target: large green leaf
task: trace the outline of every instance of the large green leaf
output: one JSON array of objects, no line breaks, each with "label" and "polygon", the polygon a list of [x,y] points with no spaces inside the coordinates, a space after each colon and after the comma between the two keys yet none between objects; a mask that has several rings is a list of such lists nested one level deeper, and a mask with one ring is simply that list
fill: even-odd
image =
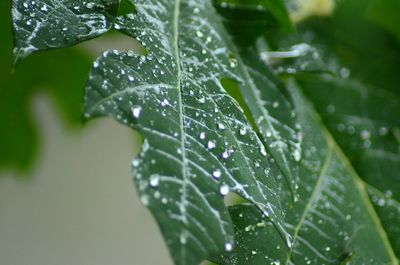
[{"label": "large green leaf", "polygon": [[[235,231],[237,246],[233,252],[224,254],[216,260],[223,264],[346,264],[345,261],[350,261],[350,264],[397,264],[397,260],[376,214],[369,200],[363,183],[329,133],[324,127],[316,112],[310,107],[310,103],[304,97],[295,83],[291,81],[288,86],[296,104],[296,110],[301,124],[304,129],[304,156],[300,169],[299,194],[300,202],[287,212],[285,222],[293,237],[293,246],[289,248],[282,242],[272,225],[268,222],[250,205],[237,205],[231,208],[232,217],[235,224]],[[288,194],[280,193],[281,201],[288,201]]]},{"label": "large green leaf", "polygon": [[[399,229],[400,225],[398,189],[397,185],[400,153],[398,131],[400,126],[399,121],[400,101],[397,95],[389,92],[394,90],[393,78],[397,78],[400,65],[397,61],[397,55],[400,51],[393,46],[388,45],[387,39],[378,38],[386,35],[363,18],[359,13],[354,17],[354,10],[361,6],[360,2],[347,1],[348,3],[342,3],[333,18],[316,20],[303,26],[299,36],[293,36],[288,39],[278,41],[278,47],[289,46],[302,41],[311,41],[316,42],[325,49],[342,47],[348,51],[347,56],[339,56],[344,62],[348,62],[348,58],[357,58],[357,62],[350,65],[351,69],[357,71],[353,76],[372,84],[379,84],[384,90],[371,87],[354,80],[348,79],[350,71],[346,68],[340,68],[337,60],[331,58],[330,51],[313,50],[311,57],[304,53],[293,59],[287,58],[283,60],[286,71],[277,71],[287,74],[329,69],[338,70],[339,74],[343,79],[332,76],[306,75],[297,76],[301,81],[300,86],[315,106],[322,119],[332,135],[343,150],[359,176],[365,181],[372,200],[396,254],[400,256]],[[371,50],[370,46],[363,45],[366,36],[372,33],[373,44],[381,48],[374,50],[374,63],[366,63],[364,50]],[[352,29],[356,36],[365,36],[361,38],[349,38],[350,34],[343,34],[342,26],[336,29],[333,25],[350,22],[360,25],[356,30]],[[368,76],[364,70],[382,66],[389,71],[382,72],[377,70],[373,76]],[[317,28],[316,33],[310,34],[309,28]],[[327,67],[323,66],[324,61],[332,61]],[[343,37],[346,42],[339,42],[339,36]],[[357,11],[362,13],[365,8]],[[373,30],[367,33],[367,29]],[[362,46],[366,48],[356,49]],[[273,52],[266,52],[273,55]]]},{"label": "large green leaf", "polygon": [[[145,137],[143,149],[138,159],[134,161],[135,180],[143,202],[150,208],[157,219],[176,262],[192,264],[223,250],[223,244],[228,251],[233,243],[230,219],[219,193],[226,194],[228,189],[242,196],[258,207],[273,223],[286,240],[290,240],[281,221],[282,215],[273,176],[281,175],[277,167],[271,167],[266,160],[267,152],[248,122],[235,100],[226,93],[219,81],[223,78],[235,79],[241,84],[244,100],[256,103],[250,106],[256,124],[261,127],[260,131],[270,153],[286,178],[293,197],[295,190],[296,164],[300,154],[298,141],[289,101],[277,94],[278,87],[268,86],[272,93],[277,95],[268,99],[260,97],[260,86],[265,87],[265,77],[245,66],[236,52],[210,3],[194,1],[145,3],[140,1],[136,5],[139,14],[117,18],[115,27],[129,36],[136,37],[150,53],[145,56],[137,56],[133,54],[115,51],[106,52],[96,61],[91,74],[85,99],[87,118],[110,115],[123,123],[139,130]],[[205,236],[204,231],[211,231],[212,236]]]},{"label": "large green leaf", "polygon": [[[209,257],[226,264],[262,264],[266,261],[277,264],[339,264],[349,261],[362,264],[396,264],[397,260],[379,220],[369,200],[363,183],[344,154],[319,119],[308,101],[304,99],[295,82],[289,82],[288,89],[276,77],[255,48],[235,48],[210,2],[197,0],[138,0],[135,6],[138,13],[115,18],[105,9],[96,10],[93,16],[98,17],[107,12],[107,29],[112,27],[141,42],[147,52],[143,55],[115,50],[106,52],[94,62],[85,94],[85,118],[110,116],[142,133],[144,141],[141,153],[133,162],[135,181],[141,200],[155,215],[176,264],[196,264]],[[85,40],[77,30],[70,31],[72,42],[66,43],[58,29],[41,35],[41,49],[62,47]],[[222,198],[230,191],[235,192],[251,203],[234,206],[229,213]],[[387,212],[396,207],[395,200],[385,197],[385,208],[379,208],[382,197],[379,189],[374,188],[372,197],[379,211]],[[36,27],[25,29],[23,51],[35,51],[30,48],[36,37]],[[386,229],[397,230],[389,215],[382,219]],[[61,25],[69,25],[72,21],[58,14],[55,18]],[[104,31],[104,26],[96,24],[94,37]],[[25,15],[30,11],[36,16],[38,9],[22,9]],[[301,88],[305,90],[305,84],[299,83]],[[346,146],[342,147],[347,154]]]},{"label": "large green leaf", "polygon": [[[400,141],[399,137],[400,127],[400,98],[385,90],[367,86],[353,80],[312,76],[301,78],[301,88],[313,102],[327,127],[343,150],[357,172],[362,177],[373,196],[373,201],[377,208],[397,254],[400,255],[400,243],[399,232],[400,220],[398,214],[398,210],[400,198],[399,174],[400,168]],[[387,200],[393,202],[392,211],[381,210]]]}]

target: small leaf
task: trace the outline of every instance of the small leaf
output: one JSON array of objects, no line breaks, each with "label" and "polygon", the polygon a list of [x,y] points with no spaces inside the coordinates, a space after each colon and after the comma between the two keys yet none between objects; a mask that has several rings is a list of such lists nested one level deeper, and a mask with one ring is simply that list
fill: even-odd
[{"label": "small leaf", "polygon": [[112,22],[113,18],[116,14],[119,0],[100,0],[78,1],[42,0],[31,1],[19,0],[13,0],[13,7],[12,11],[15,36],[15,48],[14,52],[15,62],[19,62],[30,54],[36,51],[71,46],[78,43],[98,36],[109,30],[112,26]]}]

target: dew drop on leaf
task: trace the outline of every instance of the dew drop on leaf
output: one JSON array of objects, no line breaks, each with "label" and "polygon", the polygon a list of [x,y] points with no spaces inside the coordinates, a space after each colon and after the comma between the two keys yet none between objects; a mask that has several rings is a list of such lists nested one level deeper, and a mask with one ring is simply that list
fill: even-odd
[{"label": "dew drop on leaf", "polygon": [[140,106],[134,105],[136,106],[132,106],[131,111],[134,118],[139,118],[141,114],[142,108]]},{"label": "dew drop on leaf", "polygon": [[229,187],[225,184],[221,186],[220,189],[220,194],[224,196],[228,194],[229,192]]},{"label": "dew drop on leaf", "polygon": [[220,169],[215,169],[217,170],[214,170],[212,174],[215,179],[219,179],[221,177],[222,173]]},{"label": "dew drop on leaf", "polygon": [[159,181],[160,181],[159,175],[153,175],[150,177],[150,181],[149,183],[151,187],[157,187],[159,185]]},{"label": "dew drop on leaf", "polygon": [[233,250],[233,244],[229,243],[226,243],[225,246],[225,250],[229,252]]}]

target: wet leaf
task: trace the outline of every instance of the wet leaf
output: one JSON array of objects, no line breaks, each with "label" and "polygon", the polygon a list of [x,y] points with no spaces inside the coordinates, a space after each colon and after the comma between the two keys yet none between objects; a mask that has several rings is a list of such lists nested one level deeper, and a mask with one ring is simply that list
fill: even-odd
[{"label": "wet leaf", "polygon": [[[195,264],[213,254],[233,248],[233,233],[229,215],[221,199],[231,190],[256,205],[261,212],[270,219],[283,238],[290,241],[281,222],[283,217],[277,195],[274,176],[280,174],[279,168],[270,166],[267,150],[281,167],[290,186],[294,188],[296,161],[289,152],[289,140],[284,137],[293,135],[295,130],[275,119],[267,110],[267,106],[274,103],[259,97],[260,86],[265,89],[278,89],[262,83],[262,77],[244,66],[240,56],[236,51],[211,4],[198,1],[157,2],[158,8],[140,1],[135,5],[138,13],[117,18],[115,27],[122,32],[137,39],[145,46],[149,54],[141,56],[128,52],[108,51],[94,63],[85,98],[87,119],[98,116],[112,116],[121,122],[138,130],[144,135],[144,145],[138,159],[133,162],[136,183],[143,203],[149,207],[158,221],[176,264]],[[224,78],[235,80],[241,85],[245,100],[257,100],[254,109],[256,122],[271,130],[271,139],[262,139],[271,144],[264,146],[251,126],[237,103],[225,90],[220,81]],[[283,106],[275,112],[285,113],[290,106],[285,106],[287,99],[277,97],[275,101]],[[293,144],[293,150],[300,148]],[[205,231],[209,232],[212,236],[205,235]],[[287,114],[285,122],[291,118]]]},{"label": "wet leaf", "polygon": [[[378,218],[369,200],[364,184],[352,167],[349,160],[343,153],[330,134],[322,124],[320,118],[311,105],[305,98],[296,84],[291,80],[288,85],[296,105],[296,109],[304,134],[303,146],[304,150],[304,157],[300,166],[299,197],[299,203],[288,211],[285,218],[286,226],[291,232],[293,240],[293,245],[290,249],[282,242],[271,223],[267,221],[255,210],[254,206],[244,204],[234,206],[230,209],[235,226],[235,231],[237,246],[233,252],[225,254],[215,260],[222,264],[342,264],[345,260],[357,264],[397,264],[397,259]],[[284,192],[280,194],[281,201],[289,201],[288,194]]]},{"label": "wet leaf", "polygon": [[78,1],[42,0],[31,1],[18,0],[13,0],[13,6],[12,11],[15,36],[15,46],[14,55],[16,63],[33,52],[47,49],[65,47],[71,46],[85,40],[91,39],[104,33],[112,27],[112,22],[117,11],[119,0],[100,0]]},{"label": "wet leaf", "polygon": [[[197,264],[208,258],[227,264],[323,264],[342,264],[348,261],[369,264],[397,263],[392,246],[368,197],[364,182],[359,178],[357,165],[349,154],[353,147],[339,141],[324,116],[320,119],[322,99],[313,99],[307,91],[307,86],[316,90],[314,81],[328,89],[331,84],[326,80],[305,80],[279,79],[271,69],[271,57],[280,57],[271,53],[265,42],[261,41],[258,46],[235,46],[210,1],[196,0],[139,0],[135,2],[135,13],[129,13],[114,18],[106,5],[90,13],[96,18],[105,18],[87,38],[93,38],[112,27],[137,40],[143,45],[145,53],[140,55],[130,51],[108,50],[94,62],[85,93],[85,119],[109,116],[141,133],[144,139],[141,153],[132,163],[135,181],[142,203],[150,209],[156,218],[176,264]],[[79,30],[66,31],[71,35],[67,42],[57,27],[40,37],[44,49],[67,46],[85,40]],[[246,199],[249,203],[233,206],[229,212],[223,201],[230,191]],[[37,35],[36,28],[25,28],[24,45],[20,50],[30,52]],[[368,189],[379,214],[390,212],[392,208],[380,208],[382,194],[375,195],[380,189]],[[361,94],[340,100],[344,107],[363,107]],[[385,215],[382,222],[387,232],[397,233],[391,216]],[[300,59],[294,71],[314,72],[319,69],[318,63],[302,69]],[[70,25],[71,19],[58,15],[55,20],[62,25]],[[25,15],[32,10],[35,18],[39,8],[35,4],[33,9],[23,9]],[[328,95],[314,93],[324,99],[339,100]],[[332,77],[337,82],[347,83],[347,79]],[[327,112],[335,112],[336,108],[328,105]],[[394,129],[394,139],[399,139],[399,131]],[[314,50],[310,50],[308,60],[312,60]],[[13,16],[16,21],[27,21],[17,16]],[[393,244],[398,242],[389,234]],[[269,6],[265,11],[274,13]],[[83,25],[92,24],[84,19]],[[315,103],[316,112],[309,98]],[[53,46],[45,44],[53,40]]]}]

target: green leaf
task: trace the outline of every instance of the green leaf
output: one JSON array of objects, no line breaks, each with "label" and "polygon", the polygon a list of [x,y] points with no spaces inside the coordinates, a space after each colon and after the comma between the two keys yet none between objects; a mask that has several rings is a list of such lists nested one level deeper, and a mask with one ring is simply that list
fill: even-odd
[{"label": "green leaf", "polygon": [[368,18],[368,10],[371,0],[366,1],[352,0],[338,1],[335,11],[332,16],[324,18],[318,18],[312,19],[300,25],[299,31],[308,36],[308,40],[322,44],[339,58],[341,64],[350,70],[350,76],[361,81],[366,84],[375,86],[390,91],[400,96],[398,85],[400,81],[399,69],[400,61],[400,48],[399,43],[394,37]]},{"label": "green leaf", "polygon": [[[276,20],[278,20],[283,30],[288,31],[293,31],[293,26],[288,14],[285,3],[285,1],[281,0],[214,0],[214,2],[217,6],[221,7],[221,12],[225,13],[224,9],[231,12],[234,10],[238,10],[240,11],[235,13],[244,19],[249,20],[249,18],[255,22],[260,19],[255,20],[249,16],[250,13],[257,14],[257,10],[263,12],[261,11],[266,11],[272,14]],[[272,19],[269,15],[267,18]]]},{"label": "green leaf", "polygon": [[13,7],[12,11],[15,36],[15,48],[14,52],[15,62],[22,60],[30,54],[36,51],[45,50],[53,48],[68,47],[83,41],[94,38],[108,31],[112,26],[112,21],[117,11],[119,0],[97,0],[81,1],[39,0],[33,1],[17,0],[13,0]]},{"label": "green leaf", "polygon": [[386,195],[381,198],[373,200],[383,221],[397,255],[400,255],[398,231],[390,227],[399,227],[400,219],[395,210],[390,213],[386,210],[380,211],[381,202],[388,197],[394,202],[400,201],[400,185],[396,180],[400,169],[400,143],[398,133],[400,126],[400,98],[388,91],[366,86],[354,80],[311,76],[311,78],[305,77],[301,78],[301,86],[303,90],[314,104],[331,133],[343,150],[356,171],[363,179],[374,197]]},{"label": "green leaf", "polygon": [[[285,220],[286,225],[291,232],[293,240],[293,247],[287,248],[270,223],[265,220],[251,205],[237,205],[230,209],[235,226],[235,233],[238,247],[231,253],[226,253],[217,259],[222,264],[341,264],[348,259],[357,264],[397,264],[397,260],[389,243],[378,218],[368,198],[364,185],[332,137],[322,124],[316,112],[311,108],[311,104],[306,100],[295,83],[290,81],[288,87],[295,103],[299,121],[302,125],[304,136],[303,144],[304,156],[300,167],[299,196],[299,203],[287,212]],[[288,201],[286,193],[280,193],[281,201]]]},{"label": "green leaf", "polygon": [[[272,221],[285,240],[289,241],[282,223],[282,212],[276,192],[275,176],[280,174],[279,170],[269,164],[265,148],[254,131],[237,103],[224,89],[220,82],[222,78],[236,79],[247,93],[243,98],[257,100],[255,110],[259,111],[256,121],[271,130],[275,128],[287,134],[280,136],[272,130],[271,142],[278,146],[268,146],[268,150],[278,150],[271,153],[278,164],[288,163],[283,160],[289,147],[283,139],[294,131],[275,119],[263,108],[266,103],[257,94],[263,77],[257,77],[257,84],[252,77],[251,69],[246,69],[224,29],[212,5],[203,1],[167,1],[161,2],[137,1],[136,6],[137,14],[120,17],[115,21],[115,28],[141,42],[149,52],[143,57],[129,52],[109,51],[96,61],[90,77],[85,97],[86,117],[111,116],[122,123],[140,131],[144,137],[144,143],[138,159],[134,160],[135,181],[142,201],[153,213],[158,221],[176,264],[196,264],[212,254],[231,249],[233,245],[233,231],[229,215],[222,198],[229,191],[234,192],[256,205],[260,211]],[[288,180],[289,185],[294,185],[294,181]]]},{"label": "green leaf", "polygon": [[379,24],[384,28],[396,35],[400,42],[400,16],[398,15],[400,12],[400,2],[396,0],[372,0],[368,8],[367,12],[368,18],[374,21]]},{"label": "green leaf", "polygon": [[[293,74],[304,72],[317,72],[322,70],[331,69],[339,75],[346,78],[350,75],[372,84],[377,84],[386,90],[374,88],[353,80],[336,78],[319,77],[315,75],[303,75],[301,86],[309,98],[315,105],[317,110],[322,116],[324,122],[350,161],[357,172],[366,182],[370,195],[396,254],[400,255],[398,234],[400,222],[397,208],[399,199],[396,184],[400,152],[398,136],[400,101],[399,97],[385,90],[391,91],[398,94],[397,83],[399,65],[398,56],[400,49],[391,43],[388,35],[365,19],[364,14],[367,4],[356,1],[348,1],[340,4],[336,12],[332,18],[312,20],[302,26],[299,35],[278,41],[278,47],[283,47],[306,40],[316,42],[322,49],[312,51],[312,57],[305,53],[293,59],[284,57],[282,70],[278,67],[278,73]],[[350,66],[351,71],[347,68],[340,68],[338,63],[327,48],[335,50],[341,60]],[[350,23],[358,25],[350,29],[344,25]],[[381,204],[386,201],[390,201],[391,205]],[[314,33],[310,34],[310,29],[317,29]],[[273,55],[274,51],[265,53]],[[296,50],[291,48],[288,52]]]},{"label": "green leaf", "polygon": [[[144,137],[142,151],[133,163],[135,181],[142,203],[150,208],[157,220],[176,264],[197,264],[208,257],[223,264],[265,264],[266,259],[271,264],[344,264],[348,261],[363,264],[397,264],[397,260],[383,228],[389,231],[393,246],[397,245],[395,216],[387,213],[398,205],[385,193],[385,207],[381,206],[382,190],[367,186],[379,215],[383,215],[382,224],[369,200],[365,185],[351,165],[352,158],[346,156],[352,146],[342,146],[343,153],[323,123],[302,93],[313,82],[290,81],[286,85],[277,78],[254,47],[242,48],[235,47],[210,2],[198,0],[138,0],[135,6],[136,13],[109,19],[117,30],[141,42],[146,49],[146,55],[138,55],[131,51],[107,51],[94,63],[85,94],[85,115],[87,119],[104,116],[110,116],[141,133]],[[229,212],[224,203],[224,197],[231,191],[245,198],[250,203],[234,206]],[[51,30],[40,39],[45,42],[54,38],[55,47],[64,47],[64,42],[56,29],[54,37]],[[345,107],[358,102],[358,98],[353,95],[339,102]],[[55,19],[66,26],[71,22],[59,15]],[[74,43],[85,40],[77,35],[71,35]],[[393,138],[398,141],[400,132],[394,128]],[[35,36],[35,29],[30,29],[26,35]]]}]

